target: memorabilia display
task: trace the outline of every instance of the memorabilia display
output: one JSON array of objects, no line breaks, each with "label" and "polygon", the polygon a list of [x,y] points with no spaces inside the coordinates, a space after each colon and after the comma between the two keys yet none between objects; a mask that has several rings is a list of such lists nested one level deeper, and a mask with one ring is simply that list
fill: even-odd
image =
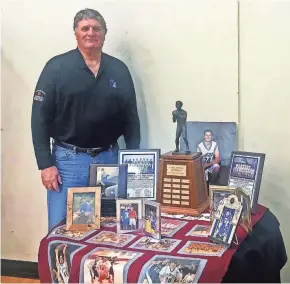
[{"label": "memorabilia display", "polygon": [[176,147],[172,154],[182,154],[181,153],[180,151],[180,137],[182,136],[184,143],[186,148],[184,153],[182,153],[183,154],[190,154],[190,151],[187,136],[187,124],[186,126],[187,118],[187,113],[186,111],[182,109],[183,103],[180,101],[176,101],[176,105],[175,103],[176,108],[177,109],[172,112],[172,117],[173,123],[177,123],[175,142]]},{"label": "memorabilia display", "polygon": [[101,221],[100,219],[101,225],[100,223],[101,227],[115,227],[116,225],[116,217],[101,217]]},{"label": "memorabilia display", "polygon": [[215,214],[220,203],[223,199],[233,194],[235,194],[237,188],[233,186],[225,186],[211,185],[209,186],[210,204],[210,213],[211,221],[213,221],[215,217]]},{"label": "memorabilia display", "polygon": [[208,235],[210,231],[210,226],[204,225],[196,225],[185,235],[187,236],[204,237],[208,237]]},{"label": "memorabilia display", "polygon": [[170,252],[174,250],[179,244],[182,240],[173,239],[161,238],[163,239],[159,240],[149,237],[143,236],[145,237],[142,237],[130,246],[128,247],[130,248],[144,250],[166,252]]},{"label": "memorabilia display", "polygon": [[233,194],[222,200],[219,205],[213,222],[211,228],[208,238],[214,242],[226,245],[228,247],[230,247],[234,236],[236,232],[237,226],[238,226],[242,211],[242,205],[239,201],[237,196]]},{"label": "memorabilia display", "polygon": [[196,258],[184,258],[176,256],[160,255],[156,255],[149,259],[143,267],[139,276],[138,283],[197,283],[208,260]]},{"label": "memorabilia display", "polygon": [[127,185],[127,198],[146,198],[150,200],[156,200],[157,183],[157,179],[159,164],[160,153],[160,149],[138,150],[124,150],[120,149],[118,153],[118,164],[128,164]]},{"label": "memorabilia display", "polygon": [[242,188],[246,193],[246,194],[250,196],[251,206],[252,213],[255,213],[256,205],[258,201],[259,194],[262,176],[265,158],[266,155],[262,153],[256,153],[241,151],[233,151],[231,155],[230,174],[229,173],[228,185]]},{"label": "memorabilia display", "polygon": [[161,221],[161,233],[162,237],[171,237],[187,224],[187,222],[174,219],[176,220],[168,219],[164,219],[164,217]]},{"label": "memorabilia display", "polygon": [[252,220],[251,211],[251,203],[250,198],[241,188],[237,188],[236,190],[236,194],[238,198],[238,199],[241,203],[243,208],[242,207],[242,212],[240,220],[240,224],[243,229],[248,233],[251,233],[252,229],[252,223],[251,218]]},{"label": "memorabilia display", "polygon": [[143,230],[144,233],[156,239],[160,239],[161,237],[161,212],[160,203],[148,200],[143,200],[142,209],[144,223]]},{"label": "memorabilia display", "polygon": [[192,255],[209,256],[214,256],[221,257],[226,250],[227,248],[225,245],[212,243],[208,242],[192,241],[188,241],[178,252],[178,254]]},{"label": "memorabilia display", "polygon": [[68,230],[85,231],[95,229],[100,229],[101,202],[101,187],[76,187],[74,188],[68,188],[67,197],[67,206],[66,229]]},{"label": "memorabilia display", "polygon": [[101,216],[109,216],[116,215],[116,198],[126,198],[127,194],[127,176],[128,164],[91,164],[89,174],[89,186],[101,186]]},{"label": "memorabilia display", "polygon": [[198,216],[209,206],[207,187],[201,158],[201,153],[194,153],[186,155],[175,155],[171,152],[162,155],[160,161],[160,165],[158,179],[158,202],[162,204],[162,213],[179,214],[189,215]]},{"label": "memorabilia display", "polygon": [[142,201],[140,198],[139,200],[135,199],[117,199],[116,202],[116,209],[117,221],[116,219],[117,227],[117,233],[124,233],[142,230]]},{"label": "memorabilia display", "polygon": [[114,246],[118,247],[122,247],[126,245],[133,240],[136,236],[132,234],[118,234],[114,232],[110,231],[102,231],[99,233],[86,241],[88,242],[96,244]]}]

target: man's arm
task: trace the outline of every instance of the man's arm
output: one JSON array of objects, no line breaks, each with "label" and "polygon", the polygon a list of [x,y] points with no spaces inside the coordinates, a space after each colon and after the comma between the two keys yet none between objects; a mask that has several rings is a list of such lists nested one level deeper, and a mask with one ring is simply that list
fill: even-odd
[{"label": "man's arm", "polygon": [[55,67],[52,61],[49,61],[45,66],[38,80],[35,90],[33,98],[32,109],[31,122],[31,126],[33,145],[38,167],[41,170],[54,166],[54,162],[51,156],[50,145],[51,129],[54,117],[55,103],[55,88],[56,72]]},{"label": "man's arm", "polygon": [[136,95],[134,86],[132,78],[130,73],[128,69],[128,94],[129,96],[126,104],[125,113],[125,120],[124,139],[126,144],[126,148],[129,149],[139,149],[140,145],[141,136],[140,131],[140,122],[137,108]]}]

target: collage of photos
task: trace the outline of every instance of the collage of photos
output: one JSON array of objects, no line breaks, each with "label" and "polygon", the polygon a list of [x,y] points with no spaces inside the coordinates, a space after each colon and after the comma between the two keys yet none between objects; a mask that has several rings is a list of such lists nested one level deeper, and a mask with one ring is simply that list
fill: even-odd
[{"label": "collage of photos", "polygon": [[79,283],[91,284],[108,283],[127,283],[127,274],[130,266],[138,257],[142,256],[142,253],[132,252],[127,251],[123,250],[103,248],[96,248],[82,259],[81,263],[81,267]]},{"label": "collage of photos", "polygon": [[172,237],[176,233],[183,227],[187,224],[187,223],[188,222],[175,219],[167,219],[163,218],[162,220],[161,218],[161,233],[162,237]]},{"label": "collage of photos", "polygon": [[186,235],[186,236],[203,237],[208,237],[210,230],[211,226],[207,225],[195,225]]},{"label": "collage of photos", "polygon": [[197,283],[199,279],[206,264],[207,260],[195,258],[185,258],[173,256],[156,255],[148,261],[143,267],[139,276],[138,283],[146,284],[153,283]]}]

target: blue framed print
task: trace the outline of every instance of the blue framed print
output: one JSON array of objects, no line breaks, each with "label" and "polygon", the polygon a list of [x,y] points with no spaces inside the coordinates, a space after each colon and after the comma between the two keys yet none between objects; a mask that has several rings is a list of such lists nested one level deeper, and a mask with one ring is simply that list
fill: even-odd
[{"label": "blue framed print", "polygon": [[156,200],[157,183],[157,179],[158,175],[160,154],[160,149],[132,150],[118,149],[118,164],[128,164],[127,179],[127,198],[145,198],[151,200]]}]

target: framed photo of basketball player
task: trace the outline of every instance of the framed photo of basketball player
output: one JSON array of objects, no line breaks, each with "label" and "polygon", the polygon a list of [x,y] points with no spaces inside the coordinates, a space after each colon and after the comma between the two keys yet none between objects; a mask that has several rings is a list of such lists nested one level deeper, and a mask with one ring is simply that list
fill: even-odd
[{"label": "framed photo of basketball player", "polygon": [[89,181],[89,186],[101,186],[101,215],[106,217],[110,216],[116,216],[116,198],[126,198],[127,194],[127,172],[128,164],[90,164]]},{"label": "framed photo of basketball player", "polygon": [[117,228],[117,233],[124,233],[138,231],[142,230],[142,200],[140,199],[117,199],[116,202],[116,214],[117,218],[116,222]]},{"label": "framed photo of basketball player", "polygon": [[216,243],[219,243],[230,247],[231,245],[239,223],[242,211],[242,205],[239,201],[237,196],[233,194],[224,199],[219,205],[213,222],[208,236],[209,239]]},{"label": "framed photo of basketball player", "polygon": [[66,230],[75,231],[86,231],[94,229],[100,229],[101,203],[101,187],[77,187],[73,188],[68,188],[67,197],[67,209],[66,226]]},{"label": "framed photo of basketball player", "polygon": [[263,170],[265,158],[266,155],[262,153],[257,153],[241,151],[233,151],[231,155],[230,172],[229,174],[228,185],[242,188],[245,192],[250,198],[251,204],[251,212],[255,213],[256,209],[256,205],[258,201],[259,194],[262,177]]},{"label": "framed photo of basketball player", "polygon": [[143,200],[142,209],[143,220],[144,224],[143,228],[143,232],[147,235],[159,240],[161,239],[161,204],[154,201],[147,200]]},{"label": "framed photo of basketball player", "polygon": [[160,149],[133,150],[129,150],[119,149],[118,154],[118,164],[128,164],[127,185],[127,198],[145,198],[149,200],[156,200],[156,196],[158,176],[160,153]]}]

